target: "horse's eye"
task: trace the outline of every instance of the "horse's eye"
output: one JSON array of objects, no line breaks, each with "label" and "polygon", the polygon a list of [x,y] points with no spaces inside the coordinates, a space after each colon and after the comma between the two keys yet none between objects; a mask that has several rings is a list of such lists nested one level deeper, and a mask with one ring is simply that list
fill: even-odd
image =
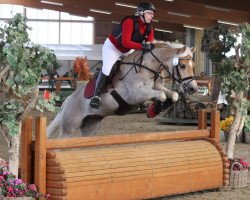
[{"label": "horse's eye", "polygon": [[181,64],[179,65],[181,69],[185,69],[186,65],[185,64]]}]

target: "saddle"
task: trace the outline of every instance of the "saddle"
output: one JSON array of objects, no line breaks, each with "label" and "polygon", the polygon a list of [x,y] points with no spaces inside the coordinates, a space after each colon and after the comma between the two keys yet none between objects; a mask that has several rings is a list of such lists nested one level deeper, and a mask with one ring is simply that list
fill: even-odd
[{"label": "saddle", "polygon": [[[97,69],[97,71],[94,75],[93,77],[87,84],[84,91],[84,97],[85,99],[89,99],[93,97],[94,95],[94,93],[96,82],[99,72],[102,69]],[[112,69],[106,85],[103,92],[104,93],[108,92],[108,89],[113,88],[113,85],[116,75],[120,69],[120,65],[121,61],[117,61],[114,65]]]}]

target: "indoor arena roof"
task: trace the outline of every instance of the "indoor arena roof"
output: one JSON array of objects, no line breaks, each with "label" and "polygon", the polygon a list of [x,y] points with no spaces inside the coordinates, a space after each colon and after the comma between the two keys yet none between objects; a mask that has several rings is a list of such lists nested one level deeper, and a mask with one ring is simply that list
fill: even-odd
[{"label": "indoor arena roof", "polygon": [[[156,29],[174,31],[185,32],[185,27],[190,27],[203,28],[212,26],[218,23],[229,23],[234,25],[229,27],[231,28],[238,24],[245,22],[250,23],[250,0],[170,0],[151,0],[150,2],[154,4],[157,10],[154,19],[154,25]],[[143,1],[133,0],[45,0],[1,0],[1,3],[5,3],[21,5],[28,7],[49,9],[66,12],[74,15],[83,16],[91,16],[95,18],[114,22],[118,22],[125,16],[134,14],[136,5]]]}]

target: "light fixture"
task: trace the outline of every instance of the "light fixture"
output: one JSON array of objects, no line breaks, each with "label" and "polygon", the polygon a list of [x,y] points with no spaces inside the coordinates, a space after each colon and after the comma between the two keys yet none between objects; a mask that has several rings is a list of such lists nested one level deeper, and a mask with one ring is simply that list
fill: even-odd
[{"label": "light fixture", "polygon": [[159,22],[159,20],[157,19],[152,19],[153,22]]},{"label": "light fixture", "polygon": [[239,26],[239,24],[227,21],[219,20],[218,19],[218,23],[227,24],[228,25]]},{"label": "light fixture", "polygon": [[155,28],[156,31],[166,32],[170,33],[174,33],[172,31],[161,29]]},{"label": "light fixture", "polygon": [[52,5],[63,6],[63,3],[54,2],[50,1],[47,1],[41,0],[41,3],[48,4]]},{"label": "light fixture", "polygon": [[137,8],[137,6],[129,4],[122,3],[118,2],[116,2],[115,5],[124,7],[133,8]]},{"label": "light fixture", "polygon": [[185,25],[184,23],[183,27],[190,28],[194,29],[203,30],[203,28],[189,25]]},{"label": "light fixture", "polygon": [[105,14],[110,15],[111,13],[112,12],[102,10],[94,9],[90,8],[90,11],[93,12]]},{"label": "light fixture", "polygon": [[206,5],[205,4],[205,8],[207,8],[216,10],[229,12],[230,10],[231,9],[227,9],[214,6]]},{"label": "light fixture", "polygon": [[180,13],[176,12],[172,12],[168,11],[167,14],[179,16],[184,17],[191,17],[191,15]]},{"label": "light fixture", "polygon": [[164,0],[166,1],[173,2],[175,0]]},{"label": "light fixture", "polygon": [[120,24],[120,22],[116,21],[112,21],[113,24]]}]

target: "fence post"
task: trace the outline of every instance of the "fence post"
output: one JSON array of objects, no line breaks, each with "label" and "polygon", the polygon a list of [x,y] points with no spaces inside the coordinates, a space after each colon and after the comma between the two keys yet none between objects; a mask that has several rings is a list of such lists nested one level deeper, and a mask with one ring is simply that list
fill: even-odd
[{"label": "fence post", "polygon": [[199,109],[198,114],[198,127],[199,131],[201,129],[207,129],[207,113],[205,109]]},{"label": "fence post", "polygon": [[212,138],[216,139],[219,143],[220,139],[220,111],[218,110],[212,110],[211,113],[211,138]]},{"label": "fence post", "polygon": [[35,145],[35,184],[38,188],[39,192],[44,194],[45,196],[46,194],[46,117],[39,117],[37,118],[36,119],[36,126]]},{"label": "fence post", "polygon": [[25,183],[30,184],[31,182],[31,152],[32,134],[32,122],[33,118],[30,116],[28,116],[28,117],[24,119],[22,123],[21,134],[21,159],[20,164],[21,174],[21,178]]}]

